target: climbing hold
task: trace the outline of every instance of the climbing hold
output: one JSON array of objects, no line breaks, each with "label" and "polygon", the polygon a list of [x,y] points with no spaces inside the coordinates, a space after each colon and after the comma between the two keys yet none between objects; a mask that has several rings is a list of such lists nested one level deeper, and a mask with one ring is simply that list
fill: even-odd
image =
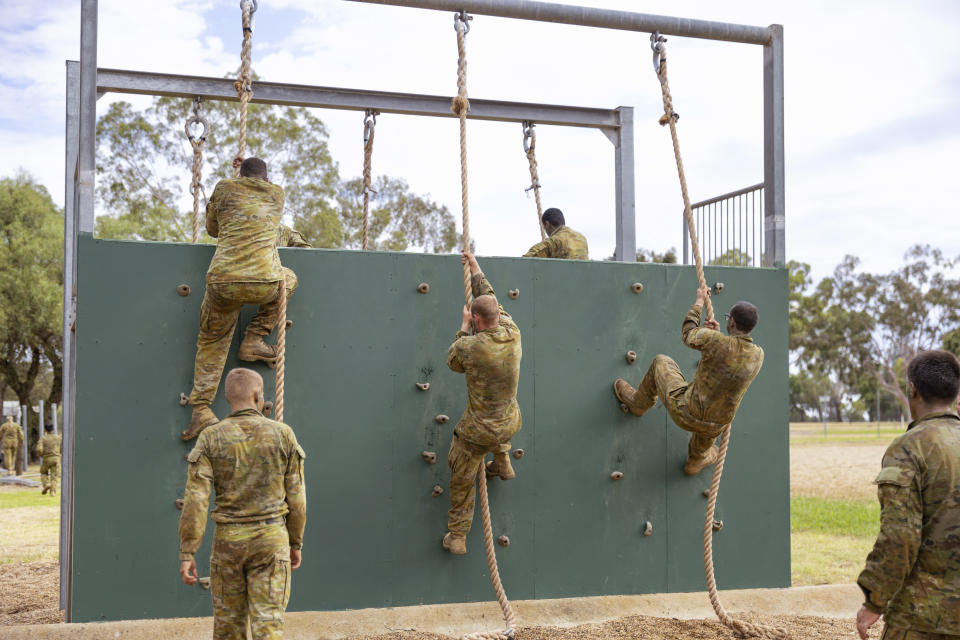
[{"label": "climbing hold", "polygon": [[444,414],[440,414],[435,417],[436,422],[441,423],[439,424],[444,424],[448,422],[450,418],[446,415]]},{"label": "climbing hold", "polygon": [[187,396],[182,392],[181,391],[179,398],[179,402],[180,406],[186,406],[189,400],[188,396]]},{"label": "climbing hold", "polygon": [[524,449],[520,448],[522,449],[518,449],[514,450],[512,454],[514,458],[518,460],[522,458],[523,457],[525,453]]},{"label": "climbing hold", "polygon": [[430,289],[430,285],[424,282],[419,284],[417,288],[418,292],[422,294],[426,294],[429,293]]},{"label": "climbing hold", "polygon": [[724,288],[724,283],[722,282],[718,282],[714,284],[713,291],[716,294],[721,294]]},{"label": "climbing hold", "polygon": [[178,510],[182,510],[184,506],[184,499],[180,498],[179,498],[175,500],[175,505]]},{"label": "climbing hold", "polygon": [[423,459],[431,465],[436,463],[437,459],[437,453],[430,451],[423,451],[422,454]]},{"label": "climbing hold", "polygon": [[287,319],[285,323],[285,329],[289,330],[293,325],[293,320],[289,319]]},{"label": "climbing hold", "polygon": [[638,294],[642,292],[644,287],[642,283],[638,282],[632,284],[632,289],[635,294]]},{"label": "climbing hold", "polygon": [[632,365],[636,361],[637,357],[637,353],[631,350],[625,353],[625,358],[628,364]]},{"label": "climbing hold", "polygon": [[644,527],[643,535],[646,537],[651,536],[653,532],[653,526],[651,522],[647,521],[645,524],[645,529]]},{"label": "climbing hold", "polygon": [[625,414],[629,414],[629,410],[628,406],[624,403],[620,403],[620,410]]},{"label": "climbing hold", "polygon": [[618,480],[622,479],[622,478],[624,474],[620,471],[615,471],[610,474],[610,478],[615,481]]},{"label": "climbing hold", "polygon": [[427,391],[430,387],[430,383],[416,383],[416,386],[419,390],[423,391]]},{"label": "climbing hold", "polygon": [[519,296],[519,289],[512,289],[511,291],[510,289],[508,294],[511,299],[517,299]]},{"label": "climbing hold", "polygon": [[508,537],[505,535],[500,535],[497,540],[498,544],[502,547],[507,547],[510,545],[510,541]]},{"label": "climbing hold", "polygon": [[703,497],[708,498],[709,498],[710,494],[710,489],[708,488],[706,489],[704,489],[702,493]]},{"label": "climbing hold", "polygon": [[273,409],[274,405],[273,401],[264,401],[263,412],[264,416],[270,415]]},{"label": "climbing hold", "polygon": [[199,586],[206,590],[210,590],[211,581],[211,577],[201,577],[198,581]]},{"label": "climbing hold", "polygon": [[187,284],[182,284],[177,287],[177,291],[180,296],[185,297],[190,295],[191,291],[191,287]]},{"label": "climbing hold", "polygon": [[714,532],[718,532],[722,529],[724,525],[722,520],[714,520],[712,526],[712,528]]},{"label": "climbing hold", "polygon": [[432,495],[434,497],[438,497],[443,494],[444,491],[442,487],[438,485],[433,486]]}]

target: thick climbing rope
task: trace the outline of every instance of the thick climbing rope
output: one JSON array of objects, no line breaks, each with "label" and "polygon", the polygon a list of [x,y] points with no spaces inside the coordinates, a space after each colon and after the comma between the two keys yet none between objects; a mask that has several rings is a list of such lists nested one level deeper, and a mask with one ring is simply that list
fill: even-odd
[{"label": "thick climbing rope", "polygon": [[529,163],[529,169],[531,177],[531,185],[525,190],[528,192],[532,190],[534,194],[537,212],[537,219],[542,241],[545,240],[547,236],[542,223],[542,217],[543,213],[540,192],[541,186],[538,173],[538,164],[536,158],[536,138],[535,123],[528,121],[523,122],[524,150]]},{"label": "thick climbing rope", "polygon": [[[726,612],[719,598],[713,563],[713,529],[716,504],[731,432],[731,424],[726,424],[720,435],[719,456],[714,468],[711,485],[709,491],[704,530],[704,565],[710,602],[720,622],[743,637],[756,637],[774,640],[785,640],[789,637],[784,629],[766,625],[757,625],[733,618]],[[676,124],[679,116],[674,110],[667,75],[667,58],[664,44],[667,39],[654,32],[651,37],[655,70],[661,85],[664,108],[664,114],[659,120],[660,125],[669,125],[675,156],[684,204],[684,211],[694,256],[699,288],[707,287],[699,245],[691,207],[679,144]],[[713,306],[708,295],[705,302],[708,321],[714,320]]]},{"label": "thick climbing rope", "polygon": [[[462,237],[462,247],[464,251],[470,251],[467,160],[466,118],[469,109],[466,81],[466,58],[465,39],[469,29],[468,21],[473,18],[462,11],[454,15],[458,53],[457,96],[453,99],[451,109],[459,118],[460,132],[460,150],[463,230]],[[496,558],[488,498],[485,461],[478,466],[478,490],[480,501],[485,548],[491,582],[504,617],[506,630],[496,632],[478,632],[464,635],[462,640],[509,640],[513,639],[516,620],[514,612],[503,587],[500,577]],[[472,292],[470,266],[465,263],[464,270],[465,304],[469,307],[473,300]]]},{"label": "thick climbing rope", "polygon": [[240,122],[238,138],[238,152],[233,161],[234,177],[239,177],[241,165],[245,157],[246,149],[248,105],[253,96],[251,63],[252,53],[252,18],[257,8],[257,0],[241,0],[242,22],[243,37],[241,51],[241,64],[239,76],[234,85],[240,104]]},{"label": "thick climbing rope", "polygon": [[275,371],[275,396],[274,419],[279,422],[283,422],[284,416],[285,361],[286,324],[287,320],[287,286],[285,279],[281,282],[279,295],[280,299],[279,312],[277,324],[277,357]]},{"label": "thick climbing rope", "polygon": [[[202,189],[201,173],[203,158],[203,147],[207,138],[209,127],[208,122],[200,115],[200,99],[198,96],[193,103],[192,113],[188,118],[185,124],[185,132],[193,151],[192,178],[190,192],[193,196],[192,243],[198,243],[200,231],[200,193]],[[196,136],[192,131],[193,125],[199,125],[203,128]]]},{"label": "thick climbing rope", "polygon": [[367,109],[364,121],[364,152],[362,185],[363,193],[362,250],[368,250],[369,214],[369,203],[370,199],[372,174],[372,156],[377,112]]}]

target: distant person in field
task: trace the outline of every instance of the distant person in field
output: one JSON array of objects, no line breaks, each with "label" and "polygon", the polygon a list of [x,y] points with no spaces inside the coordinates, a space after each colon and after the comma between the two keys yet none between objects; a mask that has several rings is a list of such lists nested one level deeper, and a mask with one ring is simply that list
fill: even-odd
[{"label": "distant person in field", "polygon": [[556,208],[548,208],[541,217],[541,224],[548,237],[530,248],[523,256],[528,257],[589,260],[587,239],[581,234],[566,226],[564,216],[561,210]]},{"label": "distant person in field", "polygon": [[24,433],[22,427],[17,423],[13,421],[13,415],[8,415],[5,422],[0,428],[0,448],[2,448],[4,459],[4,465],[6,466],[8,475],[22,475],[23,470],[22,458],[21,454],[24,440]]},{"label": "distant person in field", "polygon": [[861,639],[866,640],[869,628],[883,615],[885,624],[882,640],[957,640],[960,636],[960,419],[955,409],[960,383],[960,361],[949,351],[933,350],[920,353],[908,364],[909,406],[913,419],[905,433],[894,440],[884,454],[880,471],[875,481],[881,507],[880,532],[857,581],[866,599],[857,614],[857,630]]},{"label": "distant person in field", "polygon": [[656,356],[639,386],[635,390],[625,379],[616,379],[613,388],[623,411],[641,416],[654,405],[658,397],[677,426],[691,433],[684,472],[693,476],[716,462],[720,453],[714,443],[726,425],[733,421],[743,396],[763,365],[764,351],[753,342],[750,333],[758,322],[758,309],[747,301],[736,302],[727,314],[727,335],[722,334],[717,320],[709,320],[701,327],[702,308],[710,294],[709,287],[698,288],[696,300],[684,318],[681,333],[684,344],[701,352],[701,359],[692,380],[688,383],[674,360],[662,354]]},{"label": "distant person in field", "polygon": [[37,443],[36,450],[42,461],[40,469],[42,488],[42,494],[56,495],[60,476],[61,462],[61,451],[62,445],[61,436],[53,433],[52,423],[44,426],[45,434]]}]

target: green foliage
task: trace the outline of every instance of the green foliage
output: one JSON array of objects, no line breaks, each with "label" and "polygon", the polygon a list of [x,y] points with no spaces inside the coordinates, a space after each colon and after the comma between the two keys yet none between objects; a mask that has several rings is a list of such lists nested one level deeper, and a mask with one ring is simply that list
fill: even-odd
[{"label": "green foliage", "polygon": [[815,532],[826,534],[875,538],[879,532],[880,516],[879,503],[875,500],[833,500],[816,497],[794,496],[791,500],[791,530]]},{"label": "green foliage", "polygon": [[654,250],[637,249],[636,262],[645,262],[658,263],[675,264],[678,262],[676,249],[672,247],[663,253],[659,253]]},{"label": "green foliage", "polygon": [[735,248],[729,250],[713,259],[709,264],[719,266],[739,266],[744,267],[753,265],[753,260],[751,256],[739,249]]}]

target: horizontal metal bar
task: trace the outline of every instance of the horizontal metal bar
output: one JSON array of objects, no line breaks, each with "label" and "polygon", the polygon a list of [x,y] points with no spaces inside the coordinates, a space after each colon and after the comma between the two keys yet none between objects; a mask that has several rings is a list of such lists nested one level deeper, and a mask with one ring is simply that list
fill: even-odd
[{"label": "horizontal metal bar", "polygon": [[762,27],[682,18],[526,0],[349,0],[359,2],[456,12],[463,10],[474,14],[585,26],[644,32],[658,31],[662,34],[725,41],[764,45],[772,39],[772,30],[768,27]]},{"label": "horizontal metal bar", "polygon": [[693,209],[712,204],[734,197],[747,194],[764,188],[764,183],[760,183],[708,199],[691,205],[691,209]]},{"label": "horizontal metal bar", "polygon": [[[351,110],[373,109],[383,113],[444,117],[456,117],[450,109],[451,97],[325,87],[266,82],[254,82],[254,103]],[[204,99],[234,101],[238,98],[231,79],[177,75],[112,69],[98,69],[97,88],[101,92],[180,97],[200,97]],[[607,129],[619,129],[620,121],[617,110],[502,101],[471,98],[469,118],[479,120],[514,122],[532,121],[540,124]]]}]

